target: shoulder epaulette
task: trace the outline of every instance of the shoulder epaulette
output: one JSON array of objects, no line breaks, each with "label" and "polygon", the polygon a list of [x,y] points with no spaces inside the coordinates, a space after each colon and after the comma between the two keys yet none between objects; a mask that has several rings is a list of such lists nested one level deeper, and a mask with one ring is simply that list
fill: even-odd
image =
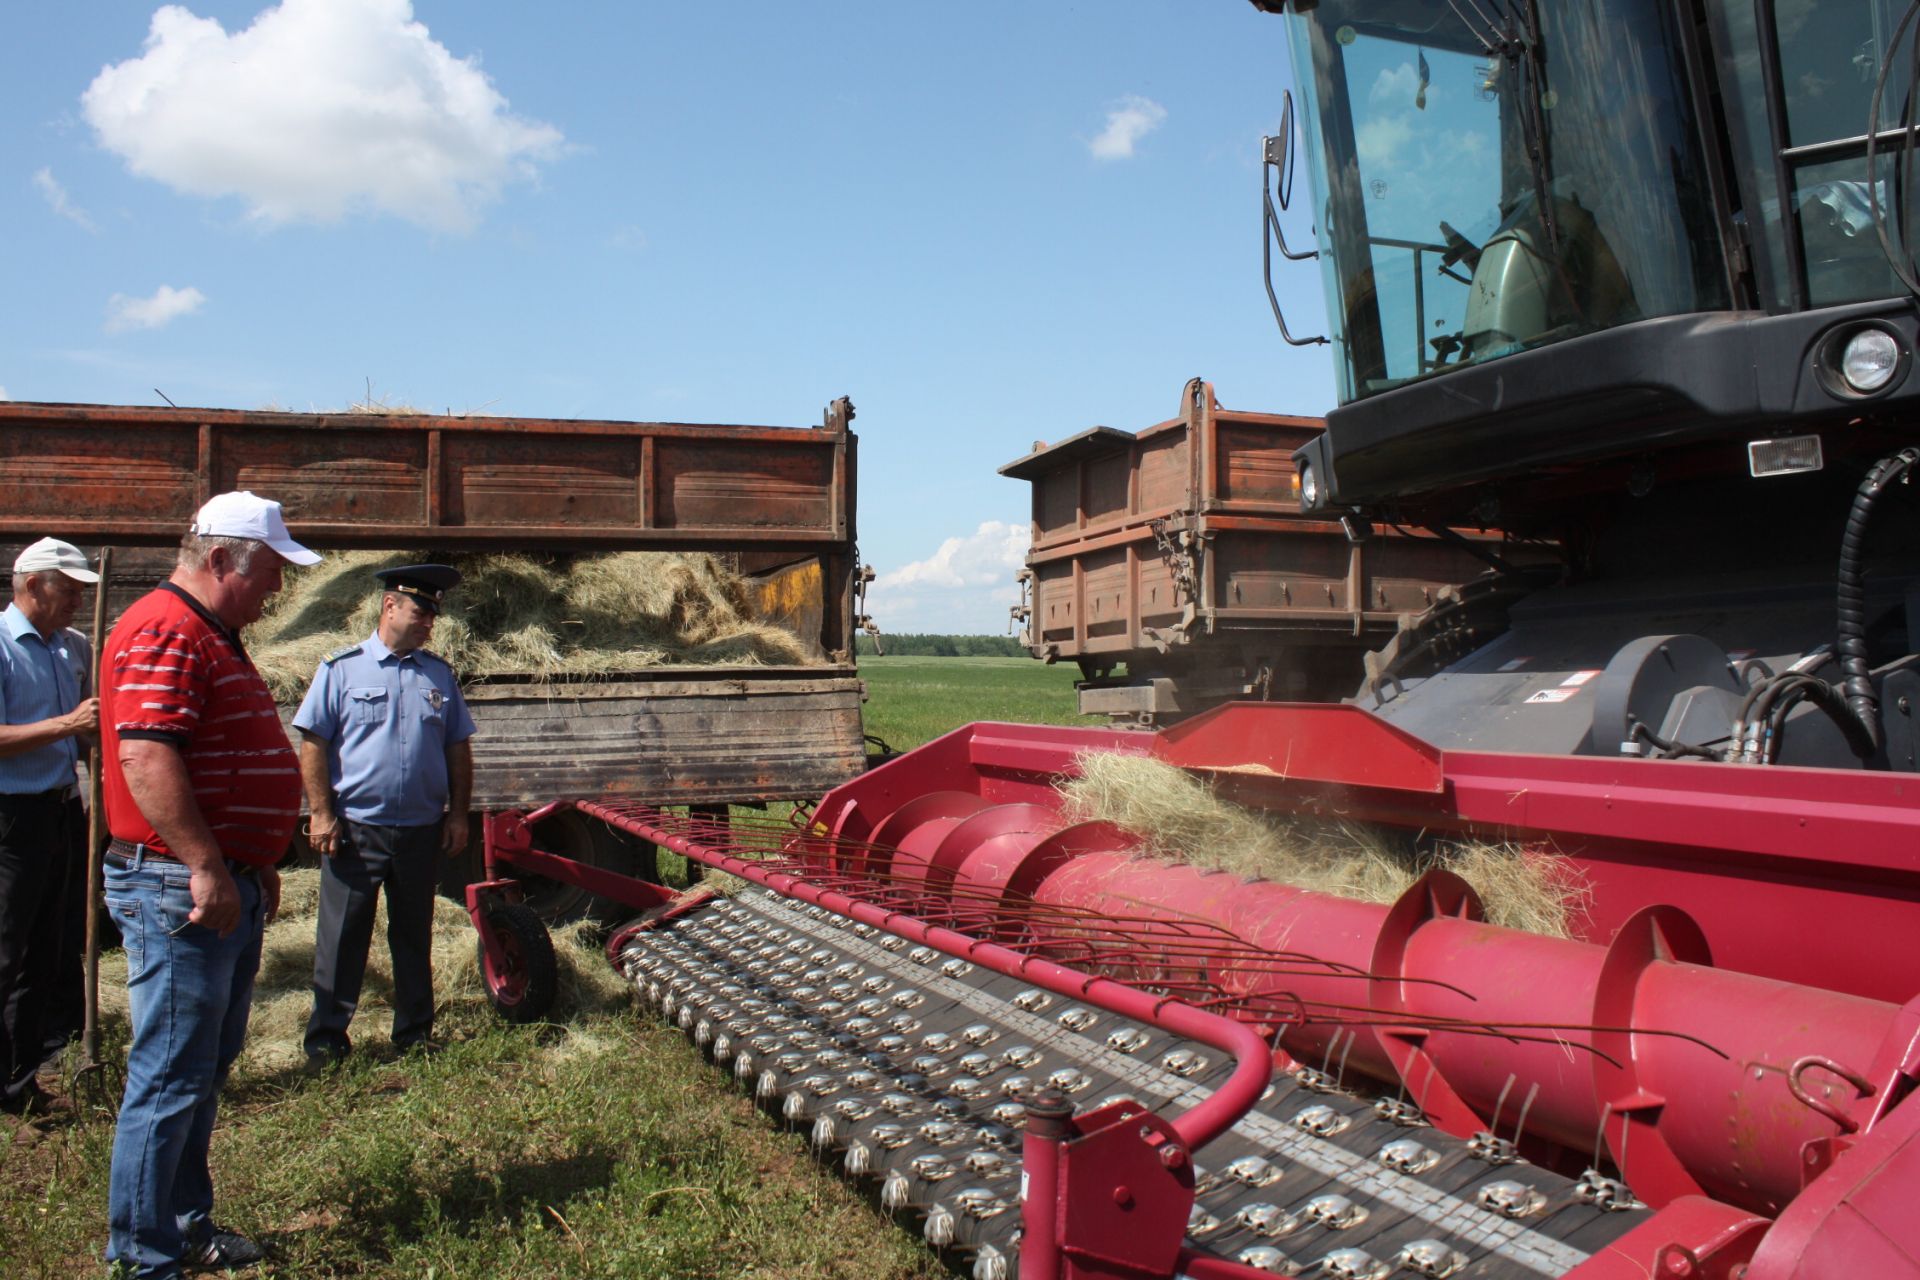
[{"label": "shoulder epaulette", "polygon": [[444,658],[430,650],[422,648],[416,651],[420,657],[431,659],[446,667],[451,668],[451,664]]},{"label": "shoulder epaulette", "polygon": [[322,662],[329,665],[343,658],[360,653],[363,646],[359,644],[352,644],[336,650],[325,657]]}]

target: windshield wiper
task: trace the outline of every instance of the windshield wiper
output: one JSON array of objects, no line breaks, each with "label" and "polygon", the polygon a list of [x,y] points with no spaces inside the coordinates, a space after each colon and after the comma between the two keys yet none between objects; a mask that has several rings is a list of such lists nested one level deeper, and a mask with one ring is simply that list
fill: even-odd
[{"label": "windshield wiper", "polygon": [[1536,0],[1515,0],[1510,5],[1499,0],[1446,0],[1451,10],[1488,56],[1517,71],[1517,109],[1536,196],[1536,206],[1550,253],[1557,258],[1559,247],[1557,221],[1549,193],[1551,177],[1544,107],[1546,88],[1545,64]]}]

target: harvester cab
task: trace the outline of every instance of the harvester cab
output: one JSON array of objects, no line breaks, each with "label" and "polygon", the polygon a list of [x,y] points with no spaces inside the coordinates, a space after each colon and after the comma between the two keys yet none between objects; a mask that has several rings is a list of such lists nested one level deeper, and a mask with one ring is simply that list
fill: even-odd
[{"label": "harvester cab", "polygon": [[1915,277],[1910,228],[1913,8],[1880,2],[1854,6],[1638,0],[1598,6],[1566,0],[1254,0],[1284,17],[1301,103],[1300,149],[1290,126],[1267,146],[1269,228],[1303,168],[1321,270],[1340,404],[1294,459],[1303,510],[1391,527],[1489,524],[1558,546],[1562,573],[1510,582],[1504,635],[1466,654],[1431,643],[1456,604],[1415,620],[1371,663],[1362,703],[1436,746],[1914,770],[1909,720],[1919,560],[1904,480],[1913,464]]}]

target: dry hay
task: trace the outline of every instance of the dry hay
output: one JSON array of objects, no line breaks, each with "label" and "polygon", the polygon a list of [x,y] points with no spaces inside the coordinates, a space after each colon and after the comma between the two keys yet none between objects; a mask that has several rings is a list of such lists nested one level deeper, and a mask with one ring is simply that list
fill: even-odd
[{"label": "dry hay", "polygon": [[[303,1035],[312,1006],[312,973],[320,878],[319,869],[296,868],[283,871],[281,912],[266,929],[242,1066],[264,1074],[304,1062]],[[553,943],[559,966],[555,1018],[625,1007],[631,991],[607,961],[590,924],[581,921],[553,931]],[[450,1005],[485,1001],[476,955],[476,934],[463,906],[436,895],[431,949],[436,1008],[444,1015]],[[362,995],[349,1033],[358,1047],[385,1046],[391,1029],[392,972],[386,941],[385,900],[378,906]],[[125,1021],[127,1010],[123,953],[116,951],[102,957],[101,1008],[104,1015]]]},{"label": "dry hay", "polygon": [[[318,869],[292,869],[284,872],[281,913],[266,931],[245,1053],[254,1068],[270,1070],[303,1062],[302,1036],[312,1007],[312,971],[320,873]],[[552,936],[560,973],[554,1017],[620,1007],[627,1002],[629,989],[607,962],[587,923],[581,922],[556,930]],[[477,962],[475,929],[464,907],[444,897],[435,896],[431,953],[436,1007],[444,1012],[450,1004],[477,1002],[486,999]],[[386,912],[383,898],[377,910],[362,995],[350,1031],[357,1046],[384,1044],[391,1029],[392,971],[386,944]]]},{"label": "dry hay", "polygon": [[[433,647],[465,679],[494,675],[601,676],[664,665],[799,665],[813,661],[795,634],[752,619],[744,583],[714,556],[705,553],[619,552],[579,557],[506,554],[455,556],[451,561],[464,575],[435,627]],[[369,637],[377,624],[380,596],[373,570],[423,560],[419,554],[362,551],[333,554],[312,568],[287,571],[285,587],[246,636],[251,655],[279,701],[297,701],[324,656]]]},{"label": "dry hay", "polygon": [[1076,759],[1078,774],[1057,784],[1071,820],[1106,820],[1141,839],[1145,855],[1369,902],[1392,903],[1423,873],[1438,866],[1461,876],[1479,893],[1491,923],[1550,936],[1567,937],[1583,896],[1583,887],[1566,861],[1513,846],[1473,841],[1441,841],[1414,850],[1372,828],[1253,812],[1220,798],[1209,784],[1180,768],[1142,756],[1087,751]]}]

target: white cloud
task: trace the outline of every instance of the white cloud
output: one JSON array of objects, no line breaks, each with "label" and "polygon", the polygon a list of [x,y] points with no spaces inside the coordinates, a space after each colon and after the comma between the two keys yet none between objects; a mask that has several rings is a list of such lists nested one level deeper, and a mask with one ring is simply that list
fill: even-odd
[{"label": "white cloud", "polygon": [[192,286],[176,290],[172,286],[162,285],[151,297],[137,298],[115,293],[108,301],[106,328],[108,332],[160,328],[178,318],[198,310],[208,300],[200,290]]},{"label": "white cloud", "polygon": [[1405,114],[1394,116],[1377,116],[1364,121],[1356,131],[1356,147],[1365,172],[1378,172],[1384,169],[1402,168],[1401,153],[1414,135],[1414,125]]},{"label": "white cloud", "polygon": [[4,386],[0,386],[0,401],[7,401],[11,399]]},{"label": "white cloud", "polygon": [[284,0],[235,34],[179,5],[165,5],[154,14],[142,56],[103,68],[82,97],[82,112],[103,146],[123,158],[131,170],[190,195],[244,200],[251,217],[271,225],[297,221],[332,222],[353,213],[376,210],[433,230],[467,230],[507,183],[535,179],[537,163],[561,153],[563,136],[550,125],[517,117],[473,59],[457,59],[413,18],[410,0]]},{"label": "white cloud", "polygon": [[1370,106],[1412,107],[1418,91],[1418,75],[1413,63],[1406,62],[1392,68],[1384,68],[1378,73],[1369,89],[1368,101]]},{"label": "white cloud", "polygon": [[65,188],[53,177],[50,168],[43,167],[34,173],[32,180],[33,184],[56,214],[71,221],[89,232],[94,232],[97,228],[84,209],[72,204]]},{"label": "white cloud", "polygon": [[1030,537],[1029,526],[991,520],[982,522],[972,535],[946,538],[933,555],[879,575],[875,585],[880,590],[894,585],[951,588],[991,585],[1002,580],[1011,582],[1011,574],[1022,565]]},{"label": "white cloud", "polygon": [[637,225],[625,224],[615,229],[610,236],[608,241],[611,247],[625,251],[636,252],[644,250],[648,247],[649,242],[645,231]]},{"label": "white cloud", "polygon": [[900,633],[947,633],[984,634],[1005,631],[1009,608],[1019,600],[1014,575],[1023,566],[1030,534],[1028,525],[991,520],[982,522],[972,534],[946,538],[930,556],[884,572],[878,576],[869,596],[869,608],[884,631]]},{"label": "white cloud", "polygon": [[1096,159],[1109,160],[1131,158],[1138,142],[1164,122],[1167,112],[1160,104],[1139,95],[1127,95],[1108,111],[1106,127],[1089,145],[1092,154]]}]

